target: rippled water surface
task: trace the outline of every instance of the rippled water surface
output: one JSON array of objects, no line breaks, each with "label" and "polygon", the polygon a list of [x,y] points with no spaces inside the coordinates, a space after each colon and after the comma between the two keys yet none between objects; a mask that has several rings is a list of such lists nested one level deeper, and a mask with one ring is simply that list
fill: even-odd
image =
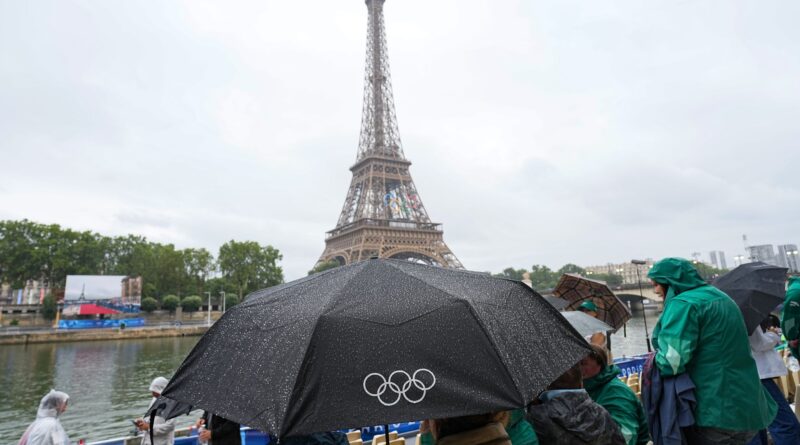
[{"label": "rippled water surface", "polygon": [[[148,406],[151,398],[148,388],[152,379],[160,375],[171,376],[200,337],[177,337],[152,339],[42,344],[23,346],[0,346],[0,387],[2,391],[0,398],[0,443],[15,443],[35,417],[40,398],[52,388],[67,392],[70,396],[70,405],[61,420],[73,441],[80,439],[91,441],[128,435],[131,429],[130,419],[141,417]],[[190,417],[185,417],[186,427],[191,421]]]}]

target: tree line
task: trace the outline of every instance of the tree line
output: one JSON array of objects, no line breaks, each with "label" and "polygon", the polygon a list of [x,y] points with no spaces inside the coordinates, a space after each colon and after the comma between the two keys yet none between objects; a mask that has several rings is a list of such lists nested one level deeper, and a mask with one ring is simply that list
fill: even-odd
[{"label": "tree line", "polygon": [[[517,269],[510,267],[505,269],[500,273],[492,275],[496,277],[507,278],[517,280],[522,280],[525,273],[529,274],[532,288],[542,291],[554,289],[563,274],[569,273],[587,276],[585,269],[571,263],[568,263],[557,270],[553,270],[544,265],[533,265],[530,270],[524,269]],[[615,274],[600,274],[595,273],[590,276],[595,280],[605,281],[609,286],[613,287],[621,285],[623,281],[623,276]]]},{"label": "tree line", "polygon": [[[612,289],[623,284],[623,276],[617,274],[605,273],[593,273],[588,276],[586,270],[572,263],[568,263],[555,271],[544,265],[533,265],[530,270],[522,269],[517,269],[510,267],[505,269],[500,273],[492,275],[496,277],[507,278],[518,280],[522,280],[525,273],[529,274],[532,287],[537,290],[544,291],[554,289],[563,274],[569,273],[581,275],[592,279],[606,282]],[[695,261],[694,266],[702,277],[709,281],[726,273],[725,270],[718,269],[701,262]],[[642,276],[643,282],[649,282],[645,272]]]},{"label": "tree line", "polygon": [[284,282],[283,271],[278,262],[283,258],[279,250],[269,245],[263,246],[254,241],[228,241],[220,247],[216,257],[205,248],[178,249],[172,244],[163,244],[149,241],[143,236],[132,235],[111,237],[88,231],[77,231],[54,224],[47,225],[26,220],[16,221],[0,221],[0,283],[8,283],[14,288],[22,288],[29,279],[44,281],[52,288],[65,288],[66,275],[116,275],[141,276],[143,281],[142,298],[154,298],[160,305],[166,295],[203,295],[209,291],[215,299],[223,292],[238,296],[239,302],[247,293]]}]

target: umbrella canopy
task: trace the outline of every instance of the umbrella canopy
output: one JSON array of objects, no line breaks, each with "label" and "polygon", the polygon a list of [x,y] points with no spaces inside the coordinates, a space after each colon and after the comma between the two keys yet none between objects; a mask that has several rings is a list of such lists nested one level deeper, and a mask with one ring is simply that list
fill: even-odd
[{"label": "umbrella canopy", "polygon": [[760,262],[754,262],[740,265],[726,274],[716,279],[712,284],[730,296],[738,305],[743,315],[748,333],[752,333],[756,328],[784,299],[787,268],[779,267]]},{"label": "umbrella canopy", "polygon": [[375,259],[337,268],[251,294],[244,302],[227,311],[200,340],[178,370],[161,396],[180,403],[166,417],[185,412],[187,404],[281,437],[325,431],[430,418],[453,417],[521,407],[533,400],[547,385],[587,354],[587,344],[551,305],[521,282],[495,278],[487,275],[391,260]]},{"label": "umbrella canopy", "polygon": [[565,310],[576,310],[585,302],[592,302],[597,308],[597,318],[612,327],[615,332],[625,324],[631,317],[631,313],[627,306],[617,297],[605,283],[587,278],[574,274],[563,274],[553,292],[557,296],[569,302]]},{"label": "umbrella canopy", "polygon": [[584,337],[600,332],[606,333],[610,331],[613,332],[614,328],[603,322],[585,313],[577,311],[565,311],[560,314]]}]

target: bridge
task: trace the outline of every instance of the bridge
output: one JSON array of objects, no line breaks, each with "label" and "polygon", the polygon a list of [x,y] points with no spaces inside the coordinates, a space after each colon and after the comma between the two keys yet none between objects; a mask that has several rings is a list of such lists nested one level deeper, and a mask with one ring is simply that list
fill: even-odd
[{"label": "bridge", "polygon": [[621,300],[629,305],[632,310],[642,310],[642,298],[649,301],[646,305],[646,309],[654,308],[658,311],[663,310],[663,300],[654,291],[653,286],[645,286],[643,285],[641,289],[641,294],[638,286],[627,286],[623,289],[617,289],[613,290],[614,294]]}]

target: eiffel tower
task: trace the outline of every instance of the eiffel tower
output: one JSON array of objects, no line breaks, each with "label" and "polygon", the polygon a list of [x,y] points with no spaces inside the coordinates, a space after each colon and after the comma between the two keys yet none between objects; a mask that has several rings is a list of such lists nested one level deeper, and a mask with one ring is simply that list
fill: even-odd
[{"label": "eiffel tower", "polygon": [[336,227],[327,233],[325,249],[317,264],[334,259],[343,265],[374,257],[395,258],[452,268],[464,268],[444,242],[441,224],[431,222],[417,191],[409,171],[410,163],[403,153],[394,106],[383,15],[384,0],[365,0],[369,14],[368,26],[365,81],[360,138],[356,162],[351,168],[352,180]]}]

